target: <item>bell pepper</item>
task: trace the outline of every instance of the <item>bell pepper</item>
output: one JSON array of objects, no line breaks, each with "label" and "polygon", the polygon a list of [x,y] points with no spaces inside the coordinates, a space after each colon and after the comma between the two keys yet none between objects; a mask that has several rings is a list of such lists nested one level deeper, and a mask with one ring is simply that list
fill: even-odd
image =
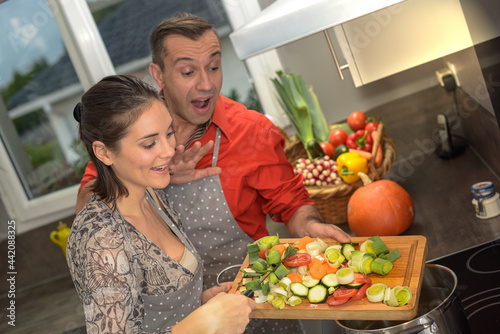
[{"label": "bell pepper", "polygon": [[342,179],[345,183],[350,184],[355,182],[360,179],[357,172],[368,173],[368,163],[367,159],[363,157],[360,153],[354,152],[349,152],[340,155],[337,159],[337,172]]},{"label": "bell pepper", "polygon": [[362,150],[369,152],[371,152],[373,143],[373,139],[369,132],[365,130],[357,130],[357,131],[351,134],[347,137],[346,144],[349,148],[353,149]]}]

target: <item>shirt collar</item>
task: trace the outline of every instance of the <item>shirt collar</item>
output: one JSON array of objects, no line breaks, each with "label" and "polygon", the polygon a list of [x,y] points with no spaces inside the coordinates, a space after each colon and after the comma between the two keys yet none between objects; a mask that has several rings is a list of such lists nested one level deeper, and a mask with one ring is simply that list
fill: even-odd
[{"label": "shirt collar", "polygon": [[215,106],[211,121],[218,127],[222,130],[221,131],[226,137],[230,142],[231,136],[230,128],[227,117],[227,113],[225,109],[226,105],[227,98],[221,95],[219,95]]}]

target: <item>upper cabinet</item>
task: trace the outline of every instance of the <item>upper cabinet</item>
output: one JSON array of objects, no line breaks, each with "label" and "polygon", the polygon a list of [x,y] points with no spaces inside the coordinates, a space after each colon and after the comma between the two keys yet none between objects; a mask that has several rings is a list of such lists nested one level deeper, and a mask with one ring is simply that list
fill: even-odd
[{"label": "upper cabinet", "polygon": [[453,53],[473,45],[461,5],[459,0],[407,0],[394,5],[344,23],[333,28],[334,33],[346,62],[351,73],[356,87],[366,84]]}]

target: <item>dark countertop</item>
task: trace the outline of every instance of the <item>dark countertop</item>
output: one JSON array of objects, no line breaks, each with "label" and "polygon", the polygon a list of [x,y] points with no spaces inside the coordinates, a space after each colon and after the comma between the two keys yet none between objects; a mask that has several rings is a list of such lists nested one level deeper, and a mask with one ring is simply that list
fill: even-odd
[{"label": "dark countertop", "polygon": [[[443,112],[448,115],[453,134],[461,134],[459,118],[453,118],[454,96],[437,86],[398,100],[366,112],[370,116],[380,118],[384,123],[386,133],[396,142],[396,159],[390,170],[384,177],[398,183],[409,192],[414,202],[416,215],[412,225],[403,235],[424,235],[428,240],[428,260],[433,259],[479,244],[500,238],[500,216],[488,219],[480,219],[475,216],[470,186],[475,183],[488,180],[495,184],[498,192],[500,185],[500,181],[496,175],[480,158],[473,147],[467,146],[464,153],[452,159],[441,159],[435,152],[437,140],[435,136],[437,129],[436,115]],[[347,224],[340,224],[345,231],[350,232]]]}]

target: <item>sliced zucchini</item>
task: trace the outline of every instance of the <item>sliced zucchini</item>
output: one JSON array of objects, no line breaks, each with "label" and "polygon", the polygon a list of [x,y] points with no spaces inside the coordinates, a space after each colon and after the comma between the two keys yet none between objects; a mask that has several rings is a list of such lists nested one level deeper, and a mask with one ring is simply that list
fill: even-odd
[{"label": "sliced zucchini", "polygon": [[316,285],[310,289],[307,297],[310,303],[322,303],[327,300],[328,295],[328,291],[326,287],[322,285]]},{"label": "sliced zucchini", "polygon": [[347,260],[351,260],[352,256],[352,251],[355,251],[355,248],[353,244],[351,243],[344,243],[342,246],[342,254]]},{"label": "sliced zucchini", "polygon": [[302,297],[305,298],[308,296],[309,288],[307,287],[303,284],[299,282],[295,282],[291,284],[290,289],[292,293],[296,296]]},{"label": "sliced zucchini", "polygon": [[302,284],[309,288],[311,288],[319,284],[320,282],[321,281],[313,278],[309,275],[305,275],[302,280]]},{"label": "sliced zucchini", "polygon": [[337,288],[340,285],[338,281],[337,276],[335,273],[328,273],[330,274],[326,274],[321,280],[321,283],[328,288],[333,287],[333,288]]},{"label": "sliced zucchini", "polygon": [[349,283],[344,285],[347,288],[354,289],[358,289],[362,287],[365,283],[359,283],[355,281]]}]

